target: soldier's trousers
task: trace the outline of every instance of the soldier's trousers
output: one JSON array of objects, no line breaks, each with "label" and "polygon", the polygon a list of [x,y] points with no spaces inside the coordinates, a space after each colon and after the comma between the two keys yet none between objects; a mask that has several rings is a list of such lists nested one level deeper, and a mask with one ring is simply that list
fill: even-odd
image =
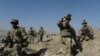
[{"label": "soldier's trousers", "polygon": [[71,52],[71,37],[62,37],[61,40],[63,45],[64,55],[67,56],[71,56],[72,55]]},{"label": "soldier's trousers", "polygon": [[82,42],[85,40],[90,39],[92,39],[93,41],[94,38],[92,34],[87,33],[86,35],[79,35],[81,43]]},{"label": "soldier's trousers", "polygon": [[43,35],[40,35],[39,37],[40,39],[38,40],[42,42],[43,40]]},{"label": "soldier's trousers", "polygon": [[86,41],[86,35],[80,35],[79,38],[82,43],[85,39]]},{"label": "soldier's trousers", "polygon": [[12,56],[21,56],[21,44],[14,44],[13,50],[14,49],[12,53]]},{"label": "soldier's trousers", "polygon": [[30,35],[28,37],[28,42],[31,44],[35,43],[34,42],[34,36]]}]

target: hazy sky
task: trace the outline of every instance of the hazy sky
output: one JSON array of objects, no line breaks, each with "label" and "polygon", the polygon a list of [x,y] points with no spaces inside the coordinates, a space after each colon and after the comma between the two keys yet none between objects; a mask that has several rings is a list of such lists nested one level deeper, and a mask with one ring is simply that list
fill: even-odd
[{"label": "hazy sky", "polygon": [[58,32],[59,30],[59,28],[57,26],[57,20],[58,22],[61,18],[62,17],[66,15],[68,14],[66,13],[71,13],[72,15],[72,19],[71,23],[73,27],[74,26],[75,29],[79,28],[81,26],[82,20],[86,19],[91,27],[98,28],[100,27],[100,21],[99,23],[100,19],[99,20],[100,16],[100,0],[0,0],[0,29],[6,29],[6,30],[10,29],[10,22],[12,18],[17,18],[20,22],[20,24],[21,26],[27,28],[25,29],[29,29],[30,26],[34,26],[32,27],[38,30],[42,25],[47,31],[54,32]]}]

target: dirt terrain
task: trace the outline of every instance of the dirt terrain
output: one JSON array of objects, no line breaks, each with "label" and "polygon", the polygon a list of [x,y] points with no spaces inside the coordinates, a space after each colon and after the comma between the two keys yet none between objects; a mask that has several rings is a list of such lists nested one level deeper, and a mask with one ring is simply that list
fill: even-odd
[{"label": "dirt terrain", "polygon": [[[62,43],[61,45],[60,38],[61,38],[60,35],[56,35],[58,36],[53,36],[49,38],[44,37],[44,42],[36,44],[35,44],[29,46],[35,50],[46,49],[42,52],[44,52],[43,55],[44,56],[65,56],[62,54],[57,53],[60,51],[63,52]],[[96,31],[95,34],[94,38],[96,39],[93,40],[85,41],[82,43],[82,47],[83,49],[81,53],[78,49],[77,51],[78,51],[76,55],[74,56],[100,56],[100,42],[99,44],[100,38],[99,39],[100,33],[100,31]]]},{"label": "dirt terrain", "polygon": [[[59,55],[59,52],[64,52],[63,51],[62,45],[63,46],[60,41],[61,38],[60,35],[55,35],[57,36],[52,36],[47,38],[45,35],[43,40],[45,41],[37,43],[37,39],[39,38],[35,38],[34,43],[28,46],[28,49],[29,47],[31,51],[26,50],[27,53],[35,53],[39,55],[37,56],[65,56],[61,53]],[[96,31],[95,34],[94,38],[96,38],[94,40],[86,41],[85,40],[82,44],[82,47],[83,49],[81,53],[78,49],[77,51],[78,51],[76,56],[100,56],[100,41],[99,43],[100,39],[99,36],[100,38],[100,31]]]}]

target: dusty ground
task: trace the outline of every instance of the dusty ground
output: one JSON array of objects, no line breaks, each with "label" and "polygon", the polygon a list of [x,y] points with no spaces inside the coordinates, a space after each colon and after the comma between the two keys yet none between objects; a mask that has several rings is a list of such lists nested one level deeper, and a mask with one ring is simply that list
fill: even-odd
[{"label": "dusty ground", "polygon": [[[32,48],[38,50],[43,48],[47,48],[47,49],[44,54],[43,56],[65,56],[62,54],[58,54],[59,50],[60,51],[62,44],[60,42],[60,38],[61,38],[58,34],[57,36],[53,36],[49,38],[44,38],[44,42],[33,45],[31,45]],[[100,56],[100,37],[99,39],[100,35],[100,31],[96,31],[98,32],[95,32],[95,37],[94,35],[95,39],[94,40],[86,41],[85,40],[82,44],[83,51],[81,53],[80,50],[76,56]],[[47,42],[47,40],[48,40],[48,41]],[[62,51],[63,53],[63,50]]]},{"label": "dusty ground", "polygon": [[[37,37],[34,41],[34,44],[29,45],[28,49],[29,48],[32,48],[30,49],[34,51],[34,53],[40,52],[37,54],[41,54],[41,56],[65,56],[62,54],[58,54],[59,51],[62,51],[63,53],[62,45],[60,41],[60,37],[61,39],[60,35],[56,35],[58,36],[52,36],[49,38],[48,38],[44,36],[44,40],[43,38],[44,42],[41,42],[37,43]],[[80,50],[76,56],[100,56],[100,37],[99,39],[100,35],[100,31],[96,31],[95,33],[95,37],[94,35],[95,39],[94,40],[86,41],[85,40],[82,44],[83,50],[81,53]]]}]

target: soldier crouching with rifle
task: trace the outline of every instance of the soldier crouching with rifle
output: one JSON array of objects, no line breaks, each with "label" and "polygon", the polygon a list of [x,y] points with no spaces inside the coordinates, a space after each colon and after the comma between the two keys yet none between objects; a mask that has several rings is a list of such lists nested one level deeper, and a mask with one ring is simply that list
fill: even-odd
[{"label": "soldier crouching with rifle", "polygon": [[[80,28],[78,35],[79,33],[80,40],[81,42],[85,40],[86,40],[86,41],[91,39],[92,41],[94,39],[94,35],[93,30],[90,26],[86,25],[89,24],[85,21],[87,20],[83,20],[82,26],[83,25],[81,29]],[[89,39],[86,39],[86,37],[89,37]]]}]

